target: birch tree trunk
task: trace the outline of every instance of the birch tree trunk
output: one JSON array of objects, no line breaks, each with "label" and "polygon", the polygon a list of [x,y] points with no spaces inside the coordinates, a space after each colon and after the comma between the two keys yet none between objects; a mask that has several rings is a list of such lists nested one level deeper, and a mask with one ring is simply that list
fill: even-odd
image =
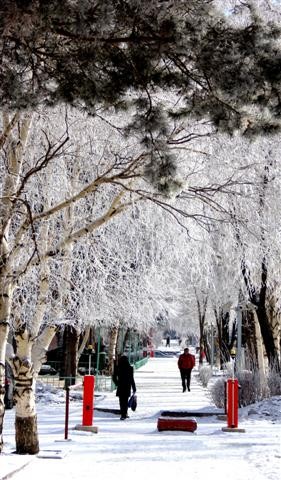
[{"label": "birch tree trunk", "polygon": [[[37,419],[35,403],[35,396],[36,378],[46,354],[46,351],[55,333],[55,327],[48,328],[39,335],[46,308],[47,296],[49,288],[49,268],[47,259],[43,259],[40,265],[39,286],[39,290],[35,314],[33,315],[31,326],[27,327],[26,324],[21,325],[21,319],[15,320],[15,330],[16,356],[13,361],[13,370],[15,381],[15,404],[16,416],[15,420],[16,430],[16,452],[20,454],[36,454],[39,450],[39,443],[37,425]],[[48,223],[44,223],[41,229],[42,244],[43,248],[47,248],[49,227]]]},{"label": "birch tree trunk", "polygon": [[16,452],[19,454],[35,454],[39,452],[39,447],[37,425],[37,417],[35,407],[35,383],[36,383],[31,356],[33,341],[31,336],[26,327],[22,332],[18,332],[15,337],[17,348],[17,353],[12,362],[15,381],[14,397],[16,405],[16,416],[15,420],[16,438]]},{"label": "birch tree trunk", "polygon": [[2,452],[3,446],[3,423],[5,407],[4,405],[5,383],[5,356],[9,330],[9,323],[11,307],[12,299],[12,290],[11,285],[5,287],[2,282],[1,275],[0,277],[0,452]]},{"label": "birch tree trunk", "polygon": [[[10,315],[11,311],[14,281],[13,268],[13,259],[9,257],[10,246],[9,243],[9,233],[13,212],[16,207],[15,199],[17,190],[20,180],[20,175],[22,167],[23,153],[27,139],[32,116],[26,115],[20,124],[19,122],[20,116],[17,112],[11,119],[5,111],[2,116],[3,131],[0,137],[0,148],[6,147],[6,159],[7,171],[3,183],[2,197],[0,203],[0,452],[2,451],[3,445],[3,428],[4,408],[5,378],[5,358],[6,348],[10,325]],[[13,139],[13,129],[18,122],[18,139]]]}]

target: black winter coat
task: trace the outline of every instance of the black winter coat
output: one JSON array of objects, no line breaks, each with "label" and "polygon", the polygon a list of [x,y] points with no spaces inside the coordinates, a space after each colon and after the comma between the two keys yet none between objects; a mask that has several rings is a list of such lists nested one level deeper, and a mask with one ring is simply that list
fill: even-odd
[{"label": "black winter coat", "polygon": [[[128,357],[121,357],[118,364],[114,371],[113,380],[117,388],[116,396],[125,396],[129,397],[131,394],[131,387],[134,393],[136,392],[136,387],[134,379],[133,371],[133,367],[129,364]],[[124,358],[127,360],[122,359]]]}]

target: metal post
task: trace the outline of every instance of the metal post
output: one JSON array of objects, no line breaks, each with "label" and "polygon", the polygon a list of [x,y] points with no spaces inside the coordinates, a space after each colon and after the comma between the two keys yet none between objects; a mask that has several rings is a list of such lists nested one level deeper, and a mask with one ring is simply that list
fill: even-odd
[{"label": "metal post", "polygon": [[69,414],[69,388],[67,385],[66,390],[66,398],[65,415],[65,432],[64,439],[67,440],[68,438],[68,432]]},{"label": "metal post", "polygon": [[213,371],[214,361],[214,326],[212,322],[211,324],[211,368]]},{"label": "metal post", "polygon": [[134,362],[135,364],[138,359],[137,354],[137,341],[138,343],[137,333],[135,333],[134,338]]},{"label": "metal post", "polygon": [[100,355],[100,346],[101,340],[100,333],[100,329],[99,327],[98,340],[97,344],[96,361],[96,386],[98,389],[98,379],[99,373]]},{"label": "metal post", "polygon": [[88,371],[88,375],[92,374],[91,373],[91,352],[89,352],[89,360]]},{"label": "metal post", "polygon": [[238,304],[237,311],[237,351],[236,364],[238,372],[240,369],[241,371],[242,363],[242,313],[241,308]]}]

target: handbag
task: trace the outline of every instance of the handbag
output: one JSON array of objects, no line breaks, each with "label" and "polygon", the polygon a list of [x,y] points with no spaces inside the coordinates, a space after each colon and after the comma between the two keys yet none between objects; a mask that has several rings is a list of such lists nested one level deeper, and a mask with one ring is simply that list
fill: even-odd
[{"label": "handbag", "polygon": [[137,407],[137,396],[136,394],[132,394],[128,401],[128,407],[132,409],[132,411],[135,411]]}]

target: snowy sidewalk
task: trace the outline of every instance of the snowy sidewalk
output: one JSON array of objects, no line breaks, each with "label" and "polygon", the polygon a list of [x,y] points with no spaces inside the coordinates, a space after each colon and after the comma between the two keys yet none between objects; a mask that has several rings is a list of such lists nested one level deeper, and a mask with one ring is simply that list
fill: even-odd
[{"label": "snowy sidewalk", "polygon": [[[193,370],[191,380],[191,391],[182,393],[182,387],[180,375],[177,365],[177,357],[172,358],[152,358],[140,369],[135,372],[135,380],[137,389],[138,405],[137,411],[130,416],[135,419],[150,416],[156,416],[163,410],[217,411],[222,413],[222,410],[218,410],[212,403],[207,391],[196,379],[198,371],[197,367]],[[113,394],[108,396],[102,403],[97,403],[97,407],[108,408],[119,408],[118,397],[117,399],[114,391]]]},{"label": "snowy sidewalk", "polygon": [[[63,403],[38,404],[38,417],[40,448],[41,455],[53,457],[59,454],[57,458],[21,457],[10,453],[15,449],[14,436],[14,411],[7,411],[5,416],[4,431],[4,455],[0,455],[0,480],[17,468],[20,462],[31,462],[18,473],[12,475],[12,480],[34,480],[38,478],[56,480],[87,480],[94,477],[100,480],[138,479],[186,480],[187,476],[194,480],[201,480],[207,477],[219,480],[265,480],[280,480],[280,424],[277,417],[275,422],[270,418],[242,415],[239,422],[246,429],[246,433],[225,433],[220,429],[226,425],[215,416],[209,417],[197,418],[198,428],[195,433],[181,432],[157,432],[157,419],[161,410],[215,410],[206,391],[197,383],[194,372],[191,383],[191,392],[182,393],[181,383],[176,358],[153,358],[143,367],[135,373],[138,398],[138,407],[136,412],[131,412],[128,420],[120,422],[118,415],[95,410],[94,423],[99,429],[97,434],[74,430],[75,424],[81,424],[82,410],[81,402],[70,402],[69,441],[64,441],[64,413],[65,407]],[[118,398],[113,391],[96,399],[96,407],[118,408]]]}]

